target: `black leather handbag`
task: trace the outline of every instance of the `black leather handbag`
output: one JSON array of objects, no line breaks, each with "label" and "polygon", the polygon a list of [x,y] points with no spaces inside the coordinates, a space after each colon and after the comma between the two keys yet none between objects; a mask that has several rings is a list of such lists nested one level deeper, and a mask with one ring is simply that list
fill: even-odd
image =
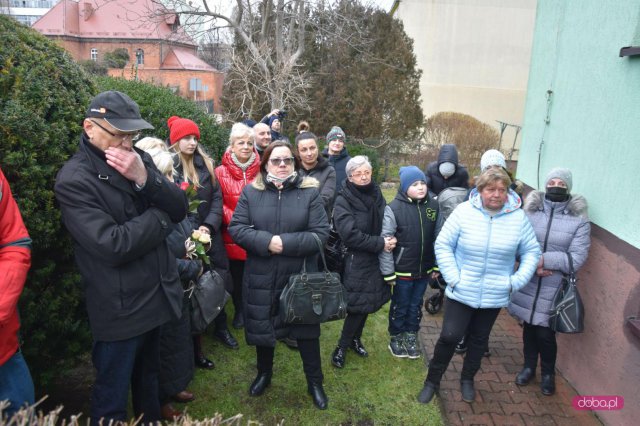
[{"label": "black leather handbag", "polygon": [[324,267],[324,271],[316,272],[307,272],[305,259],[301,273],[292,275],[280,296],[279,314],[284,322],[290,324],[316,324],[345,318],[347,311],[345,292],[339,274],[328,270],[321,242],[318,236],[314,232],[313,236],[317,243]]},{"label": "black leather handbag", "polygon": [[331,217],[329,236],[324,248],[324,252],[326,257],[326,263],[329,271],[339,273],[341,274],[344,270],[344,261],[347,249],[335,227],[333,219]]},{"label": "black leather handbag", "polygon": [[215,270],[209,270],[200,276],[198,280],[192,287],[190,296],[191,308],[191,331],[195,334],[200,334],[204,332],[208,326],[220,313],[228,300],[230,295],[225,289],[224,279]]},{"label": "black leather handbag", "polygon": [[576,285],[576,278],[571,254],[567,252],[570,268],[570,275],[563,277],[561,284],[554,297],[549,323],[550,328],[556,332],[571,334],[584,332],[584,321],[585,311],[584,306]]}]

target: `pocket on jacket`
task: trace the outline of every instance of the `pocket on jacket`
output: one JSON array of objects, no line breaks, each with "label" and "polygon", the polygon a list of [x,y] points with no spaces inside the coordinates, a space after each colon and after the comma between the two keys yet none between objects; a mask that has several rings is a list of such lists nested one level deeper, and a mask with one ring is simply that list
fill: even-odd
[{"label": "pocket on jacket", "polygon": [[405,249],[405,247],[401,247],[397,257],[395,261],[396,266],[397,265],[401,263],[400,262],[404,253]]}]

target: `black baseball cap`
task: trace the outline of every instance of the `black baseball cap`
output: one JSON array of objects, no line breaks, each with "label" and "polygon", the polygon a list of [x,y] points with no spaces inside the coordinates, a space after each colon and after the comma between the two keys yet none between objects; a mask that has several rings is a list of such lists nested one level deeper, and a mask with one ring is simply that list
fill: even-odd
[{"label": "black baseball cap", "polygon": [[123,93],[116,91],[107,91],[99,94],[93,98],[86,113],[86,118],[100,118],[104,120],[116,129],[122,132],[133,132],[145,129],[153,129],[154,127],[149,123],[142,119],[138,105],[130,97]]}]

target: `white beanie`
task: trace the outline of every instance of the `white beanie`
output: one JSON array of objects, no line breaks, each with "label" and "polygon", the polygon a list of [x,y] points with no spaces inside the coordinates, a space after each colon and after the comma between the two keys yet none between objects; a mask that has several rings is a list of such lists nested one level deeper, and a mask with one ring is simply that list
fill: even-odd
[{"label": "white beanie", "polygon": [[505,157],[500,151],[493,149],[487,151],[482,155],[480,165],[482,173],[491,166],[499,166],[505,169],[507,168],[506,166]]}]

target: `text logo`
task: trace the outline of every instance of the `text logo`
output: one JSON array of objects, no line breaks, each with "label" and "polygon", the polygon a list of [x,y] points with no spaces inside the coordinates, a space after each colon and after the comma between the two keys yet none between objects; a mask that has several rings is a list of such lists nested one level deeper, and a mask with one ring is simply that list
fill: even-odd
[{"label": "text logo", "polygon": [[574,409],[579,410],[621,410],[624,406],[624,398],[621,396],[600,396],[580,395],[573,398],[572,403]]}]

